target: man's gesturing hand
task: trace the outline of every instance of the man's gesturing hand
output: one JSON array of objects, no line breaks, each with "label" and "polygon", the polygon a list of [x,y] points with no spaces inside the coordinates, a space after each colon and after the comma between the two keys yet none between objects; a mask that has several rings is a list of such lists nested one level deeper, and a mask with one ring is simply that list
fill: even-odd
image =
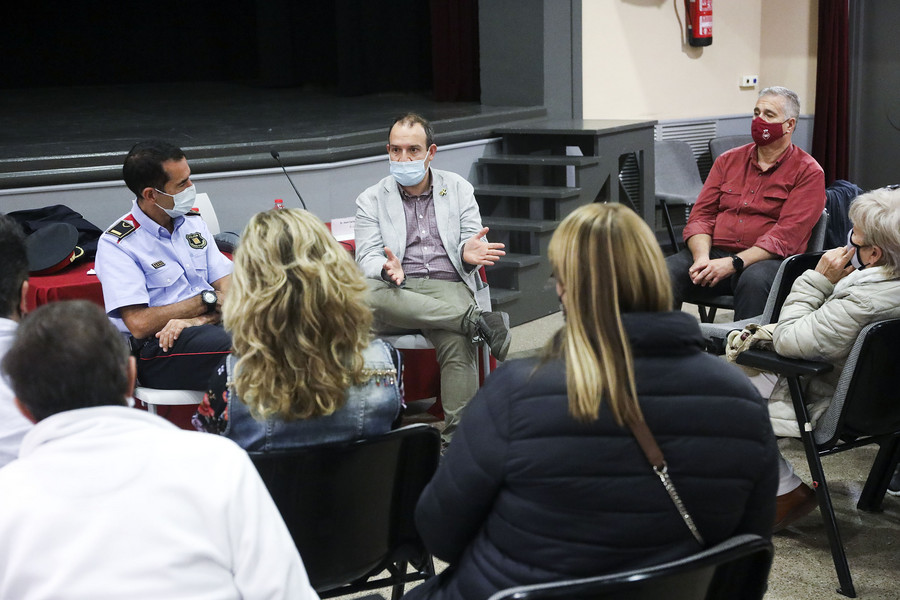
[{"label": "man's gesturing hand", "polygon": [[401,262],[388,247],[384,247],[385,256],[387,257],[387,261],[384,264],[383,271],[387,276],[395,285],[399,286],[402,284],[405,277]]},{"label": "man's gesturing hand", "polygon": [[492,265],[505,255],[504,244],[500,243],[489,243],[483,239],[490,229],[485,227],[466,241],[463,250],[463,260],[468,264],[477,266],[486,265]]}]

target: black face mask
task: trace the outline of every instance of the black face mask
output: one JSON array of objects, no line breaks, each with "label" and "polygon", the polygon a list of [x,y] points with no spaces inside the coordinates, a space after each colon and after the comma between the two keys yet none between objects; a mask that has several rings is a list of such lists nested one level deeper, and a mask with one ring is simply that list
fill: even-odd
[{"label": "black face mask", "polygon": [[853,230],[852,227],[848,234],[847,238],[848,246],[853,246],[856,250],[850,261],[847,266],[853,266],[857,270],[861,270],[865,269],[868,265],[863,264],[860,259],[860,253],[863,248],[852,241]]}]

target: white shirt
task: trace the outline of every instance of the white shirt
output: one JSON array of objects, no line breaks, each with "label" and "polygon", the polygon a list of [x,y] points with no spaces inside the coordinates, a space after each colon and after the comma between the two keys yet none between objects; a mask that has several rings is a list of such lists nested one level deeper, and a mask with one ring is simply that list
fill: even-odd
[{"label": "white shirt", "polygon": [[[0,468],[17,458],[21,442],[26,433],[32,428],[32,423],[23,416],[14,403],[14,394],[5,376],[0,375]],[[5,356],[14,340],[17,323],[9,319],[0,318],[0,361]]]},{"label": "white shirt", "polygon": [[226,438],[181,430],[160,418],[125,407],[102,406],[58,413],[40,422],[25,436],[18,460],[0,470],[0,599],[175,599],[208,600],[279,598],[317,599],[287,528],[246,453]]}]

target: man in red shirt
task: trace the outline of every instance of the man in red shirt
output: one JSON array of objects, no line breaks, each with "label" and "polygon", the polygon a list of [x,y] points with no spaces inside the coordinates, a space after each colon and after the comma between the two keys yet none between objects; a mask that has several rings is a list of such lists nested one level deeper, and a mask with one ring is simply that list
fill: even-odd
[{"label": "man in red shirt", "polygon": [[676,306],[690,293],[694,297],[734,293],[735,319],[743,319],[761,314],[779,264],[785,257],[805,251],[812,230],[823,210],[826,196],[823,170],[811,156],[790,142],[799,114],[799,100],[794,92],[782,87],[770,87],[760,91],[750,131],[755,142],[728,151],[717,159],[692,210],[683,234],[688,248],[667,258]]}]

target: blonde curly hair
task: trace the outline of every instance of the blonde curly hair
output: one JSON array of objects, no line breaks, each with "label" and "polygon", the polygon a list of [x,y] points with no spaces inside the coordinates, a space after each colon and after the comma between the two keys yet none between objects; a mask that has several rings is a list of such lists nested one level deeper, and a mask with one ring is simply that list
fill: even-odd
[{"label": "blonde curly hair", "polygon": [[239,396],[257,418],[277,417],[283,420],[295,420],[331,414],[344,405],[347,387],[365,381],[363,350],[369,345],[372,314],[365,301],[366,284],[356,264],[346,250],[337,243],[322,222],[306,210],[284,209],[258,213],[248,223],[236,252],[233,279],[223,307],[224,325],[232,334],[234,351],[239,358],[235,370],[234,386]]}]

